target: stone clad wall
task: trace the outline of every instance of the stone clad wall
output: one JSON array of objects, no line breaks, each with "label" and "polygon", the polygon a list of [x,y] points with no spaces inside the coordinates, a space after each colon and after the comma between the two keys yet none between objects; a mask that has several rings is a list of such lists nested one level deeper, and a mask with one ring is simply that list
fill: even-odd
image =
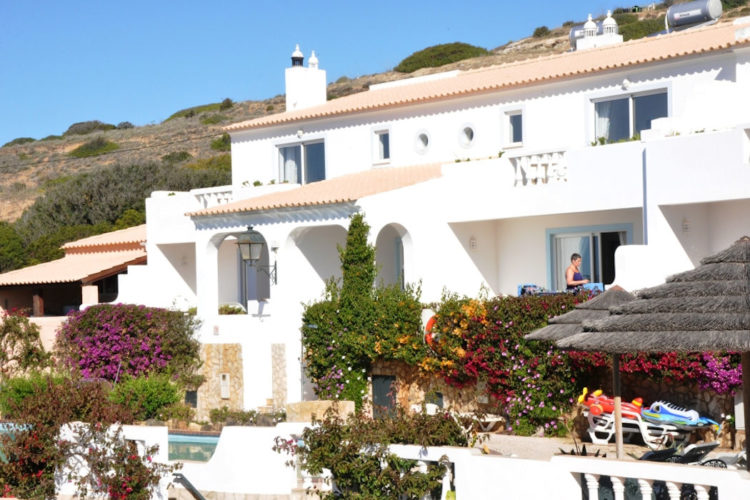
[{"label": "stone clad wall", "polygon": [[[197,421],[207,420],[211,409],[226,406],[233,410],[243,410],[243,394],[244,388],[241,344],[202,344],[200,353],[203,363],[200,372],[206,379],[198,390],[198,404],[195,417]],[[229,398],[221,398],[221,374],[229,374]]]},{"label": "stone clad wall", "polygon": [[[422,404],[425,400],[425,396],[432,392],[442,392],[444,407],[459,412],[472,411],[478,409],[478,400],[477,390],[471,388],[457,389],[446,384],[441,378],[420,373],[418,369],[402,362],[388,361],[376,361],[372,368],[372,375],[388,375],[396,377],[396,400],[399,406],[407,408],[415,404]],[[369,392],[370,401],[372,399],[372,388],[370,384]]]}]

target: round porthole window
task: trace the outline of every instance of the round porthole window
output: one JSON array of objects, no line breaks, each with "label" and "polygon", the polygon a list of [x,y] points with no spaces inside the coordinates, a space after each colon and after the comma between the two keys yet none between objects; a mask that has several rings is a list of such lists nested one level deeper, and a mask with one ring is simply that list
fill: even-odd
[{"label": "round porthole window", "polygon": [[416,150],[420,153],[424,153],[428,149],[430,140],[428,134],[424,132],[417,134],[415,146]]},{"label": "round porthole window", "polygon": [[462,147],[470,147],[472,144],[475,136],[473,128],[470,126],[466,126],[461,129],[459,136],[459,141]]}]

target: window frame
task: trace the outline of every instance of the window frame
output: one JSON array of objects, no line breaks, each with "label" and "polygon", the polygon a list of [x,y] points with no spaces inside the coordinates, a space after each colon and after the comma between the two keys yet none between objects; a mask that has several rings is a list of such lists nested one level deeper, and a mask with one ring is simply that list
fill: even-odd
[{"label": "window frame", "polygon": [[[390,138],[391,132],[390,127],[379,127],[372,130],[372,159],[373,165],[386,165],[391,163],[392,159],[392,150]],[[382,144],[381,139],[384,135],[388,137],[388,148],[387,155],[384,154],[381,148]]]},{"label": "window frame", "polygon": [[312,138],[308,140],[296,142],[276,144],[277,168],[277,178],[279,183],[290,183],[285,177],[285,171],[283,159],[282,149],[296,147],[300,148],[299,160],[301,164],[299,168],[301,178],[299,184],[304,185],[310,183],[307,178],[308,174],[306,148],[311,145],[319,144],[323,144],[323,179],[318,180],[327,180],[327,169],[326,167],[327,161],[325,145],[325,138],[320,138]]},{"label": "window frame", "polygon": [[552,228],[545,229],[546,255],[545,255],[547,270],[547,288],[551,290],[555,288],[555,277],[558,271],[555,267],[555,238],[562,235],[591,234],[595,234],[621,232],[625,232],[625,245],[632,245],[634,236],[633,223],[614,223],[610,224],[595,224],[583,226],[575,226]]},{"label": "window frame", "polygon": [[[502,111],[502,147],[505,149],[518,148],[523,147],[526,138],[525,135],[525,106],[514,106],[512,107],[505,107]],[[520,116],[521,120],[521,129],[520,133],[521,137],[521,141],[513,141],[514,129],[511,119],[515,116]]]},{"label": "window frame", "polygon": [[[632,86],[624,80],[620,92],[614,92],[611,90],[598,92],[589,94],[588,99],[587,126],[588,131],[587,135],[589,144],[596,143],[598,146],[598,140],[596,126],[597,119],[596,112],[596,105],[601,102],[612,101],[628,98],[628,128],[629,132],[628,139],[634,138],[635,128],[635,106],[634,99],[638,97],[661,94],[666,94],[667,112],[666,118],[673,116],[673,102],[672,104],[673,92],[671,82],[657,82],[645,85]],[[606,143],[604,144],[610,144],[618,142],[618,141]]]}]

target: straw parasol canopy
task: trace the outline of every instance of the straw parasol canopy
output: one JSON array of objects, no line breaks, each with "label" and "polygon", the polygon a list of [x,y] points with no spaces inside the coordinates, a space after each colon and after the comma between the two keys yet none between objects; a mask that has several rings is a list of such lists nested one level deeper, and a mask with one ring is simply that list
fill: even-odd
[{"label": "straw parasol canopy", "polygon": [[560,341],[558,346],[583,350],[599,350],[616,353],[685,351],[689,352],[722,350],[746,352],[750,350],[750,238],[745,236],[726,250],[705,258],[697,268],[670,277],[664,284],[640,291],[639,299],[612,307],[608,317],[583,321],[583,332]]},{"label": "straw parasol canopy", "polygon": [[525,336],[526,340],[542,340],[556,342],[584,331],[582,322],[606,318],[609,314],[609,308],[635,300],[634,296],[617,285],[590,300],[576,305],[572,311],[550,319],[548,325]]},{"label": "straw parasol canopy", "polygon": [[[707,351],[740,351],[742,359],[744,411],[746,431],[750,422],[750,237],[743,236],[729,248],[703,259],[697,268],[669,277],[665,284],[640,291],[638,300],[612,307],[607,318],[583,322],[584,332],[566,338],[556,343],[561,347],[585,350],[597,350],[618,353],[632,352]],[[746,439],[746,453],[750,458],[750,439]]]}]

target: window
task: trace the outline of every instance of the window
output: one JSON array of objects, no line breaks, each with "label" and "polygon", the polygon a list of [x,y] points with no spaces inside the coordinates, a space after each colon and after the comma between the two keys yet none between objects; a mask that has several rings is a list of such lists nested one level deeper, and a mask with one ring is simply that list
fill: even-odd
[{"label": "window", "polygon": [[279,177],[281,182],[304,184],[319,181],[325,179],[325,150],[323,142],[310,143],[281,147],[279,149],[280,163],[280,173]]},{"label": "window", "polygon": [[474,140],[475,134],[474,129],[470,126],[466,126],[461,129],[459,136],[459,142],[462,147],[468,148],[472,146]]},{"label": "window", "polygon": [[595,139],[604,143],[617,142],[639,136],[641,131],[650,129],[652,120],[668,116],[668,109],[667,92],[633,95],[595,102]]},{"label": "window", "polygon": [[418,153],[425,153],[429,147],[430,140],[428,135],[426,132],[422,132],[417,135],[415,142],[415,148]]},{"label": "window", "polygon": [[518,144],[520,145],[523,141],[523,116],[521,112],[508,113],[508,137],[507,139],[510,144]]},{"label": "window", "polygon": [[384,162],[390,160],[390,148],[389,131],[385,130],[386,131],[379,131],[375,132],[375,145],[374,149],[375,153],[374,158],[376,162]]},{"label": "window", "polygon": [[632,242],[632,224],[620,224],[610,226],[575,228],[565,228],[557,230],[548,230],[549,258],[548,267],[551,272],[550,283],[553,290],[566,290],[565,271],[570,264],[570,258],[573,253],[581,254],[582,260],[580,270],[584,278],[596,283],[611,284],[615,278],[614,253],[619,246]]}]

